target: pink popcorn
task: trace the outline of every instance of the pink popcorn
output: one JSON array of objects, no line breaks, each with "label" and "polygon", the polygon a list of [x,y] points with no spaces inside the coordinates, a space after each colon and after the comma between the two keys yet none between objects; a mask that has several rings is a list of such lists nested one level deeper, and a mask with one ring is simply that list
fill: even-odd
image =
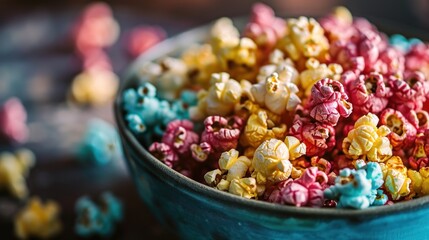
[{"label": "pink popcorn", "polygon": [[320,123],[329,125],[334,126],[338,123],[340,116],[344,117],[348,117],[352,112],[352,105],[347,101],[348,97],[344,90],[343,85],[339,81],[335,81],[329,78],[325,78],[317,82],[313,87],[311,93],[311,97],[309,106],[310,112],[310,116]]},{"label": "pink popcorn", "polygon": [[322,156],[328,151],[332,150],[335,146],[335,133],[334,128],[330,125],[324,124],[317,122],[312,122],[307,118],[297,117],[294,121],[292,126],[289,130],[289,133],[293,136],[297,138],[306,145],[307,152],[306,153],[307,156]]},{"label": "pink popcorn", "polygon": [[199,136],[193,130],[194,125],[191,121],[187,120],[174,120],[168,124],[162,139],[162,142],[170,146],[177,154],[181,156],[185,156],[189,154],[191,149],[190,148],[192,144],[196,144],[199,140]]},{"label": "pink popcorn", "polygon": [[354,35],[355,35],[357,30],[352,26],[353,18],[350,12],[346,8],[342,7],[337,7],[332,13],[325,17],[319,20],[319,22],[324,29],[327,36],[331,43],[337,40],[348,40]]},{"label": "pink popcorn", "polygon": [[26,111],[24,107],[18,98],[13,97],[6,101],[0,108],[0,136],[4,138],[8,141],[16,142],[21,143],[25,142],[28,138],[28,130],[26,122],[27,120],[27,115]]},{"label": "pink popcorn", "polygon": [[405,58],[403,54],[397,49],[392,47],[388,47],[382,52],[381,52],[379,57],[377,61],[372,68],[372,70],[385,75],[401,75],[405,68]]},{"label": "pink popcorn", "polygon": [[421,71],[425,74],[426,78],[429,78],[429,44],[427,43],[419,43],[421,44],[417,44],[413,45],[405,57],[405,66],[406,70],[411,71]]},{"label": "pink popcorn", "polygon": [[79,53],[84,54],[90,50],[102,48],[112,45],[117,39],[119,35],[119,26],[113,17],[110,7],[106,4],[101,2],[90,4],[86,9],[85,9],[74,29],[74,33],[75,43],[77,49]]},{"label": "pink popcorn", "polygon": [[219,116],[208,116],[204,122],[205,128],[201,136],[201,142],[199,145],[194,143],[191,147],[192,155],[194,159],[201,162],[205,161],[209,158],[214,160],[218,160],[222,152],[232,149],[236,148],[239,140],[241,129],[243,125],[243,121],[241,118],[234,116],[226,118]]},{"label": "pink popcorn", "polygon": [[366,114],[370,112],[376,114],[380,113],[381,111],[385,109],[388,103],[389,97],[391,95],[390,90],[385,83],[382,75],[377,73],[373,73],[366,75],[362,74],[357,76],[352,73],[348,73],[348,80],[347,91],[354,109],[353,114],[354,115],[359,117]]},{"label": "pink popcorn", "polygon": [[380,116],[380,124],[388,127],[391,131],[387,137],[388,137],[392,146],[395,151],[402,148],[408,148],[413,142],[416,136],[416,128],[406,119],[402,113],[394,109],[388,108],[383,111]]},{"label": "pink popcorn", "polygon": [[164,143],[155,142],[154,141],[149,148],[149,152],[156,158],[171,168],[173,168],[179,160],[178,156],[170,146]]},{"label": "pink popcorn", "polygon": [[420,72],[405,72],[404,80],[392,77],[388,80],[388,84],[391,89],[392,94],[389,102],[388,106],[400,111],[405,114],[411,110],[421,110],[429,92],[428,82],[426,82],[424,75]]},{"label": "pink popcorn", "polygon": [[284,36],[286,29],[286,23],[283,19],[275,17],[274,11],[268,6],[264,4],[260,3],[253,4],[251,18],[244,31],[244,36],[249,38],[253,40],[260,48],[266,51],[270,51],[274,47],[276,43],[280,38]]},{"label": "pink popcorn", "polygon": [[361,73],[365,67],[365,61],[363,56],[358,55],[358,49],[357,45],[351,42],[345,41],[337,41],[333,43],[332,42],[329,52],[332,58],[332,62],[338,63],[343,67],[344,71],[351,71],[357,74]]},{"label": "pink popcorn", "polygon": [[142,53],[146,51],[166,38],[166,33],[164,29],[160,27],[156,26],[141,26],[131,30],[127,37],[126,48],[129,54],[133,57],[137,57]]},{"label": "pink popcorn", "polygon": [[268,192],[266,196],[268,201],[283,204],[287,204],[294,205],[298,207],[304,206],[315,207],[321,207],[324,203],[323,186],[327,184],[328,179],[327,175],[323,171],[319,171],[317,167],[312,167],[307,169],[299,179],[293,180],[289,179],[280,183],[274,190]]},{"label": "pink popcorn", "polygon": [[414,146],[408,159],[408,163],[411,168],[415,170],[420,170],[420,168],[429,166],[429,130],[427,130],[423,133],[418,134],[416,140],[415,138]]},{"label": "pink popcorn", "polygon": [[412,110],[405,114],[405,115],[408,121],[417,129],[417,133],[422,133],[429,129],[429,114],[427,111],[423,110],[418,110],[416,111]]}]

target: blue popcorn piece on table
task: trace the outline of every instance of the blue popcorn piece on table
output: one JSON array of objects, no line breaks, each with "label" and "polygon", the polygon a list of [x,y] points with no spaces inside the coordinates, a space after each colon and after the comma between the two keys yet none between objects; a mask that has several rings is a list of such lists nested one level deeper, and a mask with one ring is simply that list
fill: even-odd
[{"label": "blue popcorn piece on table", "polygon": [[110,124],[100,119],[94,119],[89,122],[85,133],[80,143],[79,143],[77,151],[78,159],[84,162],[93,164],[98,165],[102,165],[108,163],[108,162],[121,157],[122,155],[119,136],[115,128]]},{"label": "blue popcorn piece on table", "polygon": [[122,204],[112,193],[107,192],[102,194],[99,205],[95,204],[91,199],[86,196],[81,197],[76,203],[75,207],[77,218],[75,228],[75,232],[80,236],[85,237],[94,235],[105,236],[110,236],[114,231],[117,223],[121,221],[123,217],[123,210]]}]

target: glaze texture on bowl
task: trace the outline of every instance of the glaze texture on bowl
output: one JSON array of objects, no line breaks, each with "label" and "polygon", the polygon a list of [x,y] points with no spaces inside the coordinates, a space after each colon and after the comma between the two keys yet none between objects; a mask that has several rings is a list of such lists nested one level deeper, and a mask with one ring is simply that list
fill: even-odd
[{"label": "glaze texture on bowl", "polygon": [[[149,207],[160,222],[184,239],[297,239],[313,237],[319,239],[428,239],[429,227],[427,221],[429,214],[429,197],[423,197],[412,201],[398,203],[394,205],[370,208],[364,210],[299,208],[246,199],[210,188],[183,176],[166,166],[155,158],[142,146],[128,129],[124,121],[121,106],[121,94],[123,90],[136,85],[137,81],[133,76],[144,61],[151,61],[166,55],[175,55],[188,46],[192,42],[203,42],[209,34],[209,26],[204,26],[187,32],[165,41],[138,58],[131,68],[120,90],[114,106],[116,119],[122,140],[127,164],[138,191],[145,204]],[[234,21],[238,26],[242,26],[245,20]]]}]

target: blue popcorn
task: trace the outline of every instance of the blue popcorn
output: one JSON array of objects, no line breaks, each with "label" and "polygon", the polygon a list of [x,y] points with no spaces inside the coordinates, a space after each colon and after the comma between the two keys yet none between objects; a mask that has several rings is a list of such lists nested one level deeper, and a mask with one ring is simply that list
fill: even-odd
[{"label": "blue popcorn", "polygon": [[408,39],[403,36],[404,35],[398,34],[394,34],[389,38],[389,42],[390,44],[404,52],[408,52],[410,48],[414,45],[423,42],[419,39],[415,38]]},{"label": "blue popcorn", "polygon": [[342,208],[347,208],[362,209],[374,205],[382,205],[386,203],[388,197],[379,189],[383,184],[383,176],[381,168],[378,163],[370,162],[366,165],[362,160],[358,160],[356,165],[357,170],[346,168],[341,170],[339,176],[335,179],[335,184],[324,191],[325,198],[330,199],[334,199],[338,201],[337,207]]},{"label": "blue popcorn", "polygon": [[100,119],[94,119],[89,122],[86,131],[81,141],[78,145],[77,154],[78,159],[84,162],[93,164],[98,165],[102,165],[107,163],[112,160],[119,158],[122,154],[119,136],[115,128],[110,124]]},{"label": "blue popcorn", "polygon": [[100,205],[95,204],[93,201],[86,196],[80,198],[76,203],[75,209],[77,217],[75,228],[75,232],[80,236],[85,237],[94,235],[105,236],[110,236],[114,231],[117,223],[121,221],[123,216],[122,204],[115,196],[108,192],[102,194],[100,201]]}]

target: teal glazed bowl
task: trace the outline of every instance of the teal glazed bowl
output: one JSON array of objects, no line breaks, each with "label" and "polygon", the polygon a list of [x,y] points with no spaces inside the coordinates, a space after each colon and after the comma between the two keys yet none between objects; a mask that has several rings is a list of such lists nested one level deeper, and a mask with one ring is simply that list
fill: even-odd
[{"label": "teal glazed bowl", "polygon": [[[171,169],[152,156],[138,141],[128,129],[123,117],[121,106],[121,95],[124,90],[136,85],[138,81],[135,76],[140,66],[146,61],[152,61],[167,55],[176,55],[192,43],[204,42],[209,34],[210,26],[204,26],[186,32],[163,42],[141,56],[136,61],[131,67],[122,85],[114,104],[114,113],[121,137],[127,164],[142,200],[151,210],[160,223],[183,239],[340,239],[429,239],[429,197],[424,197],[411,201],[398,203],[394,205],[369,208],[364,210],[299,208],[290,206],[278,205],[261,201],[244,199],[234,195],[216,190],[188,178]],[[379,23],[380,30],[392,34],[397,28],[382,27]],[[233,22],[239,27],[244,25],[244,19],[239,19]],[[413,36],[422,38],[422,35],[411,33]],[[396,31],[403,34],[405,31]]]}]

